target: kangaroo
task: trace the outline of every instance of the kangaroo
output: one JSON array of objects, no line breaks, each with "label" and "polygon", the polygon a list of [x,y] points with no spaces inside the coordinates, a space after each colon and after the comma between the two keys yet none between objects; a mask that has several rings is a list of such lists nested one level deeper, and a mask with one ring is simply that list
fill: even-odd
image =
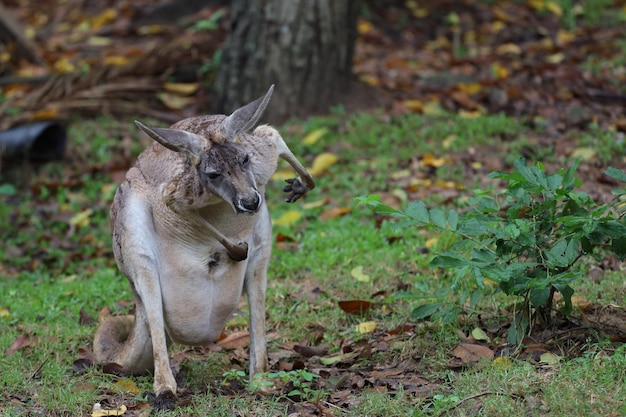
[{"label": "kangaroo", "polygon": [[292,153],[276,129],[266,125],[255,128],[273,93],[273,85],[265,95],[229,115],[208,115],[184,119],[167,128],[149,127],[136,120],[137,126],[155,141],[141,153],[117,191],[110,211],[114,255],[119,268],[129,280],[135,299],[135,315],[109,317],[99,326],[94,339],[94,355],[98,363],[116,363],[121,372],[135,375],[153,372],[157,408],[172,408],[176,403],[177,385],[169,365],[168,345],[173,342],[188,345],[200,345],[218,340],[227,321],[237,306],[244,289],[247,294],[250,313],[250,377],[268,369],[265,322],[266,275],[272,247],[271,221],[265,200],[265,187],[276,169],[278,157],[287,161],[300,176],[286,182],[287,202],[293,202],[315,186],[313,179]]}]

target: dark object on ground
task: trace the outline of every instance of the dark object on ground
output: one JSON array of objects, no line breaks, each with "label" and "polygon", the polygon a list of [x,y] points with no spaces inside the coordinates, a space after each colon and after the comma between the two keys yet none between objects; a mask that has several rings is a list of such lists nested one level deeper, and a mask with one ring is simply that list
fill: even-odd
[{"label": "dark object on ground", "polygon": [[20,126],[4,131],[0,131],[0,154],[3,160],[9,160],[27,158],[33,160],[44,161],[56,159],[60,158],[65,151],[67,136],[65,128],[57,122],[51,121],[44,121]]}]

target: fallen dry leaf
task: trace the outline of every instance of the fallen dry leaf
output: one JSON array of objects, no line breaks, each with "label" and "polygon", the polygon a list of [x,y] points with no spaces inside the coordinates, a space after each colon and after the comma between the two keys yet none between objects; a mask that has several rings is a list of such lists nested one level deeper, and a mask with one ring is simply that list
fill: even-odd
[{"label": "fallen dry leaf", "polygon": [[183,96],[187,96],[193,94],[197,91],[200,86],[199,83],[175,83],[167,82],[163,85],[165,90],[171,93],[176,94]]},{"label": "fallen dry leaf", "polygon": [[461,360],[465,364],[470,364],[478,362],[482,359],[486,359],[491,360],[494,358],[494,353],[489,347],[482,345],[466,343],[460,343],[453,351],[453,355]]},{"label": "fallen dry leaf", "polygon": [[296,344],[293,348],[294,351],[304,357],[309,358],[315,356],[322,356],[326,354],[329,348],[328,344],[324,344],[319,346],[310,347],[312,346],[302,346]]},{"label": "fallen dry leaf", "polygon": [[312,167],[309,169],[309,173],[314,177],[322,175],[327,169],[337,163],[338,159],[339,159],[337,155],[333,153],[326,152],[317,156],[313,162]]},{"label": "fallen dry leaf", "polygon": [[305,209],[311,209],[321,207],[329,203],[331,199],[325,198],[323,199],[309,202],[302,204],[302,208]]},{"label": "fallen dry leaf", "polygon": [[338,304],[341,309],[345,312],[349,314],[358,315],[362,315],[375,305],[371,302],[363,300],[346,300],[344,301],[339,301]]},{"label": "fallen dry leaf", "polygon": [[82,326],[89,326],[97,322],[96,321],[89,313],[87,313],[82,307],[79,313],[79,324]]},{"label": "fallen dry leaf", "polygon": [[232,350],[245,347],[249,344],[250,340],[250,336],[249,332],[245,331],[241,331],[239,332],[235,332],[228,335],[223,339],[215,343],[224,349],[228,350]]},{"label": "fallen dry leaf", "polygon": [[95,359],[92,351],[88,348],[84,346],[80,346],[78,349],[78,359],[74,361],[72,367],[73,371],[77,374],[81,374],[84,370],[94,365]]},{"label": "fallen dry leaf", "polygon": [[96,403],[93,408],[91,415],[93,417],[122,416],[127,410],[127,409],[126,405],[121,405],[119,409],[113,410],[108,410],[102,409],[100,403]]},{"label": "fallen dry leaf", "polygon": [[328,129],[324,127],[323,127],[313,131],[308,134],[302,139],[302,143],[306,145],[310,145],[314,144],[322,137],[327,133],[328,133]]},{"label": "fallen dry leaf", "polygon": [[182,96],[172,93],[164,92],[160,92],[155,96],[168,108],[174,110],[181,110],[195,102],[195,98]]},{"label": "fallen dry leaf", "polygon": [[446,158],[439,158],[435,157],[432,153],[428,152],[430,153],[425,153],[420,161],[420,162],[423,166],[427,166],[436,168],[440,167],[445,164],[446,160]]},{"label": "fallen dry leaf", "polygon": [[327,366],[332,365],[339,363],[351,363],[360,355],[361,351],[353,351],[333,356],[320,358],[320,363]]},{"label": "fallen dry leaf", "polygon": [[25,333],[18,336],[9,348],[5,350],[5,354],[8,355],[14,354],[17,351],[33,345],[38,342],[38,337],[36,336],[31,337],[30,335]]},{"label": "fallen dry leaf", "polygon": [[302,216],[302,212],[295,210],[289,210],[280,216],[280,217],[273,221],[273,225],[281,227],[287,227],[292,226],[299,221]]},{"label": "fallen dry leaf", "polygon": [[319,217],[321,220],[326,221],[342,216],[343,216],[352,212],[352,209],[348,207],[334,207],[326,210],[321,213]]},{"label": "fallen dry leaf", "polygon": [[295,172],[293,169],[289,168],[283,168],[285,169],[281,169],[274,171],[276,172],[272,175],[271,179],[275,181],[284,181],[288,179],[291,179],[295,177]]}]

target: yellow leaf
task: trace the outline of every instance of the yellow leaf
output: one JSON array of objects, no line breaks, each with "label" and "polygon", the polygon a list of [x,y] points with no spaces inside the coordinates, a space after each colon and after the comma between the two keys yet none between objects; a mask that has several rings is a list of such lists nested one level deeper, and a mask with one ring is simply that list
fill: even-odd
[{"label": "yellow leaf", "polygon": [[565,58],[565,56],[563,52],[560,52],[553,54],[546,57],[546,60],[548,63],[555,64],[561,63]]},{"label": "yellow leaf", "polygon": [[348,361],[349,361],[353,359],[359,355],[361,353],[357,350],[354,351],[334,356],[328,357],[321,357],[319,362],[326,366],[331,365],[339,362]]},{"label": "yellow leaf", "polygon": [[580,147],[582,148],[578,148],[572,152],[571,157],[571,158],[576,159],[589,160],[595,156],[596,152],[594,148]]},{"label": "yellow leaf", "polygon": [[58,117],[58,110],[60,110],[56,107],[48,107],[36,111],[33,115],[32,118],[35,120],[49,120],[54,119]]},{"label": "yellow leaf", "polygon": [[489,286],[497,285],[497,282],[494,281],[487,278],[484,278],[483,281],[484,285]]},{"label": "yellow leaf", "polygon": [[76,274],[72,274],[62,279],[61,280],[62,283],[66,284],[74,281],[77,279],[77,275]]},{"label": "yellow leaf", "polygon": [[433,41],[428,41],[424,47],[424,48],[429,51],[433,51],[442,48],[440,49],[445,49],[450,47],[450,42],[446,36],[440,35]]},{"label": "yellow leaf", "polygon": [[309,202],[302,204],[302,208],[307,210],[310,209],[322,207],[328,203],[330,199],[325,198],[320,200]]},{"label": "yellow leaf", "polygon": [[115,385],[119,390],[120,392],[133,393],[140,393],[141,391],[134,382],[133,380],[126,378],[116,381]]},{"label": "yellow leaf", "polygon": [[511,366],[512,362],[509,357],[505,356],[502,356],[495,358],[492,363],[497,366],[501,368],[507,368]]},{"label": "yellow leaf", "polygon": [[96,30],[100,29],[104,25],[114,21],[117,17],[117,10],[114,8],[109,8],[104,10],[101,14],[95,17],[91,20],[91,24],[92,28]]},{"label": "yellow leaf", "polygon": [[322,137],[327,133],[328,133],[328,129],[323,127],[313,131],[308,134],[302,139],[302,143],[305,145],[310,145],[314,144]]},{"label": "yellow leaf", "polygon": [[496,62],[491,65],[491,71],[494,77],[498,79],[502,79],[508,77],[508,69],[500,64]]},{"label": "yellow leaf", "polygon": [[87,41],[87,43],[91,46],[107,46],[113,43],[112,39],[108,37],[98,36],[91,36]]},{"label": "yellow leaf", "polygon": [[70,225],[74,226],[83,227],[88,225],[89,224],[90,216],[92,215],[93,211],[92,209],[88,208],[74,215],[69,221]]},{"label": "yellow leaf", "polygon": [[169,92],[183,96],[187,96],[193,94],[197,91],[199,87],[199,83],[177,83],[166,82],[164,85],[164,89]]},{"label": "yellow leaf", "polygon": [[315,177],[320,175],[331,166],[335,164],[338,160],[338,158],[335,154],[331,153],[322,153],[316,157],[310,170],[309,171],[311,175]]},{"label": "yellow leaf", "polygon": [[415,7],[416,8],[411,8],[411,12],[414,17],[419,18],[424,18],[428,16],[429,15],[429,11],[427,8],[423,8]]},{"label": "yellow leaf", "polygon": [[522,51],[520,47],[516,44],[512,43],[506,43],[501,45],[496,49],[496,53],[499,55],[505,55],[509,54],[516,55],[520,55]]},{"label": "yellow leaf", "polygon": [[358,33],[362,35],[371,31],[374,29],[374,26],[369,22],[365,20],[361,19],[359,19],[357,27]]},{"label": "yellow leaf", "polygon": [[192,97],[183,97],[179,95],[165,92],[161,92],[157,94],[157,98],[167,107],[174,110],[181,110],[196,100]]},{"label": "yellow leaf", "polygon": [[468,94],[474,94],[481,91],[483,86],[479,83],[461,83],[457,86],[459,90],[464,92]]},{"label": "yellow leaf", "polygon": [[560,30],[557,32],[556,39],[556,43],[561,46],[565,46],[572,42],[576,37],[576,36],[573,32],[564,30]]},{"label": "yellow leaf", "polygon": [[544,7],[555,15],[559,17],[563,15],[563,10],[560,5],[555,2],[551,1],[547,1]]},{"label": "yellow leaf", "polygon": [[453,134],[450,134],[443,139],[442,144],[443,148],[445,149],[449,149],[450,147],[457,138],[457,135]]},{"label": "yellow leaf", "polygon": [[482,114],[480,110],[469,111],[467,110],[462,109],[458,112],[459,116],[465,119],[471,119],[480,117],[481,115]]},{"label": "yellow leaf", "polygon": [[272,223],[277,226],[282,226],[286,227],[294,225],[302,216],[301,212],[294,210],[290,210],[286,212]]},{"label": "yellow leaf", "polygon": [[142,26],[138,28],[137,33],[140,35],[151,35],[158,34],[165,31],[165,27],[161,25],[155,24],[151,24],[153,25],[148,25]]},{"label": "yellow leaf", "polygon": [[351,270],[351,274],[353,278],[360,282],[368,282],[371,280],[370,276],[364,273],[363,270],[363,266],[357,266]]},{"label": "yellow leaf", "polygon": [[277,170],[274,174],[273,173],[272,180],[280,181],[283,181],[287,179],[291,179],[296,177],[295,171],[293,169],[289,168],[284,169]]},{"label": "yellow leaf", "polygon": [[366,321],[368,322],[363,322],[358,324],[355,326],[356,330],[359,334],[364,334],[373,332],[376,328],[378,324],[374,321]]},{"label": "yellow leaf", "polygon": [[433,238],[429,238],[425,243],[425,247],[429,249],[437,243],[439,239],[438,237],[431,237]]},{"label": "yellow leaf", "polygon": [[391,194],[398,198],[400,201],[404,203],[408,201],[408,196],[405,190],[401,189],[395,189],[391,191]]},{"label": "yellow leaf", "polygon": [[404,100],[402,103],[407,110],[414,112],[418,112],[418,113],[422,112],[424,108],[424,104],[422,101],[418,100]]},{"label": "yellow leaf", "polygon": [[447,189],[456,189],[460,190],[464,187],[462,185],[457,183],[453,181],[449,181],[437,180],[437,181],[430,185],[434,186]]},{"label": "yellow leaf", "polygon": [[471,333],[471,334],[474,339],[474,340],[481,341],[485,341],[489,342],[490,340],[489,336],[481,329],[479,328],[474,328]]},{"label": "yellow leaf", "polygon": [[439,103],[432,101],[434,102],[429,102],[424,105],[423,112],[425,115],[434,116],[440,116],[446,113],[444,111],[442,108],[439,104]]},{"label": "yellow leaf", "polygon": [[491,25],[491,30],[495,33],[499,32],[505,28],[506,26],[504,22],[500,20],[495,20]]},{"label": "yellow leaf", "polygon": [[428,152],[429,153],[424,154],[420,162],[422,165],[427,166],[438,168],[445,164],[446,160],[445,158],[439,158],[435,157],[432,153]]},{"label": "yellow leaf", "polygon": [[540,355],[540,362],[545,364],[552,365],[556,364],[561,361],[561,357],[550,352],[546,352]]},{"label": "yellow leaf", "polygon": [[575,295],[571,297],[572,305],[582,310],[585,310],[589,308],[591,304],[587,299],[581,296],[577,296]]},{"label": "yellow leaf", "polygon": [[0,308],[0,319],[7,319],[10,315],[10,311],[8,308],[4,307]]},{"label": "yellow leaf", "polygon": [[536,10],[543,11],[549,11],[553,14],[559,17],[563,15],[563,10],[560,5],[553,1],[547,0],[530,0],[529,5]]},{"label": "yellow leaf", "polygon": [[28,39],[33,40],[35,37],[37,33],[37,31],[35,27],[31,25],[27,25],[24,29],[24,34]]},{"label": "yellow leaf", "polygon": [[483,164],[482,163],[478,161],[473,161],[470,166],[474,169],[476,169],[477,170],[482,168],[483,166]]},{"label": "yellow leaf", "polygon": [[106,56],[103,61],[105,65],[118,66],[122,66],[126,65],[129,61],[129,59],[125,57],[121,56]]},{"label": "yellow leaf", "polygon": [[117,410],[106,410],[102,409],[100,403],[96,403],[93,408],[91,415],[93,417],[121,416],[126,412],[127,408],[125,405],[121,405],[119,409]]},{"label": "yellow leaf", "polygon": [[359,80],[364,83],[370,86],[379,86],[381,85],[381,81],[379,77],[373,75],[363,74],[359,76]]},{"label": "yellow leaf", "polygon": [[53,66],[56,71],[60,73],[71,73],[76,71],[76,68],[74,64],[66,58],[64,57],[56,61]]},{"label": "yellow leaf", "polygon": [[396,180],[403,178],[405,178],[411,176],[411,172],[409,169],[399,170],[401,171],[392,172],[389,176],[390,178]]}]

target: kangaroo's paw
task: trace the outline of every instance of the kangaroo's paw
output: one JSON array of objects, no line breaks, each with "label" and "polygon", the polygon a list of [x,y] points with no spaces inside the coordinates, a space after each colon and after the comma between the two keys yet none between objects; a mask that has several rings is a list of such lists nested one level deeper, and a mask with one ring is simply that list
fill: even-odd
[{"label": "kangaroo's paw", "polygon": [[283,189],[284,192],[290,192],[285,201],[290,203],[294,202],[304,195],[305,195],[308,190],[306,186],[303,185],[299,178],[295,178],[293,179],[289,179],[285,180],[288,184]]},{"label": "kangaroo's paw", "polygon": [[171,390],[167,390],[161,393],[156,396],[155,403],[155,408],[162,410],[169,410],[174,408],[177,404],[177,397]]}]

